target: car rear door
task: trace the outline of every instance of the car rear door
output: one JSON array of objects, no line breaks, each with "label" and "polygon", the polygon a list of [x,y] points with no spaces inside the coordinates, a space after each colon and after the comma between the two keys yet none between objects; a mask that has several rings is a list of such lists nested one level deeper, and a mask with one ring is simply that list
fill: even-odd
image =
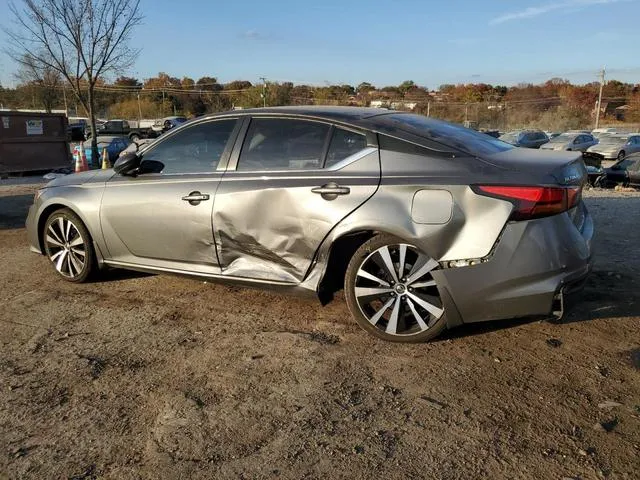
[{"label": "car rear door", "polygon": [[210,273],[219,273],[218,262],[213,238],[212,213],[215,193],[231,153],[231,148],[239,130],[238,118],[226,118],[202,121],[180,130],[159,140],[142,154],[141,171],[138,176],[127,176],[115,175],[107,182],[102,201],[100,215],[102,229],[110,261],[125,264]]},{"label": "car rear door", "polygon": [[232,277],[250,278],[292,284],[303,280],[321,243],[332,228],[374,194],[380,182],[380,164],[375,135],[321,121],[291,117],[260,116],[247,119],[233,152],[228,168],[218,188],[213,215],[216,245],[223,274]]}]

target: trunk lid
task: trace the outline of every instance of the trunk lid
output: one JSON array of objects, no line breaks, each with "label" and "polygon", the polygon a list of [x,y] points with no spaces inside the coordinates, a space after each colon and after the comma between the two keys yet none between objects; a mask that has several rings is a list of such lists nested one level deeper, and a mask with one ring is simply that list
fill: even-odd
[{"label": "trunk lid", "polygon": [[548,185],[552,184],[564,186],[579,186],[585,184],[588,180],[588,174],[582,158],[582,152],[566,151],[545,151],[521,148],[516,148],[485,156],[481,160],[497,167],[513,171],[525,173],[526,182],[533,185]]}]

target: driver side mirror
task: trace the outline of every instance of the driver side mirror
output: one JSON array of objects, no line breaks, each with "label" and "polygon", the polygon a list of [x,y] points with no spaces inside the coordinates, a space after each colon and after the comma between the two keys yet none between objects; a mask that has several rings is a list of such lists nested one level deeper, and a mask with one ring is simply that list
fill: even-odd
[{"label": "driver side mirror", "polygon": [[140,165],[141,161],[141,157],[139,157],[137,153],[133,152],[124,155],[118,158],[114,165],[114,171],[118,174],[126,176],[135,176]]}]

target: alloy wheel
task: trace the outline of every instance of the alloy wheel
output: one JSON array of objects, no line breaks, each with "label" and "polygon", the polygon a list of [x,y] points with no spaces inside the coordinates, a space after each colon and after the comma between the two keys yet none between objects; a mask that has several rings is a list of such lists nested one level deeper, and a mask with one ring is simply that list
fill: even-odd
[{"label": "alloy wheel", "polygon": [[77,226],[70,219],[63,216],[59,216],[47,225],[45,241],[47,246],[47,253],[56,270],[63,276],[72,279],[80,276],[84,270],[87,259],[87,249],[86,242]]},{"label": "alloy wheel", "polygon": [[408,244],[401,243],[382,246],[365,257],[358,269],[354,287],[356,300],[361,312],[370,324],[389,335],[407,336],[419,334],[429,329],[444,314],[444,307],[432,272],[439,266],[438,262],[420,252],[416,247]]}]

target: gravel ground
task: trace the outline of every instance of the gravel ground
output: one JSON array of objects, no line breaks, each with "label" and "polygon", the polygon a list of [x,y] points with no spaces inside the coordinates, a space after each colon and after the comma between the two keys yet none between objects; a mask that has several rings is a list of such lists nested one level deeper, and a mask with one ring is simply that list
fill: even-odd
[{"label": "gravel ground", "polygon": [[28,252],[23,224],[35,185],[0,184],[0,478],[382,478],[637,479],[640,468],[640,312],[638,236],[640,194],[591,190],[584,195],[596,222],[596,267],[578,304],[561,323],[512,321],[460,327],[431,344],[391,345],[369,337],[352,322],[341,298],[324,308],[315,302],[258,291],[214,285],[175,277],[146,275],[112,271],[98,283],[75,285],[58,280],[46,259]]}]

